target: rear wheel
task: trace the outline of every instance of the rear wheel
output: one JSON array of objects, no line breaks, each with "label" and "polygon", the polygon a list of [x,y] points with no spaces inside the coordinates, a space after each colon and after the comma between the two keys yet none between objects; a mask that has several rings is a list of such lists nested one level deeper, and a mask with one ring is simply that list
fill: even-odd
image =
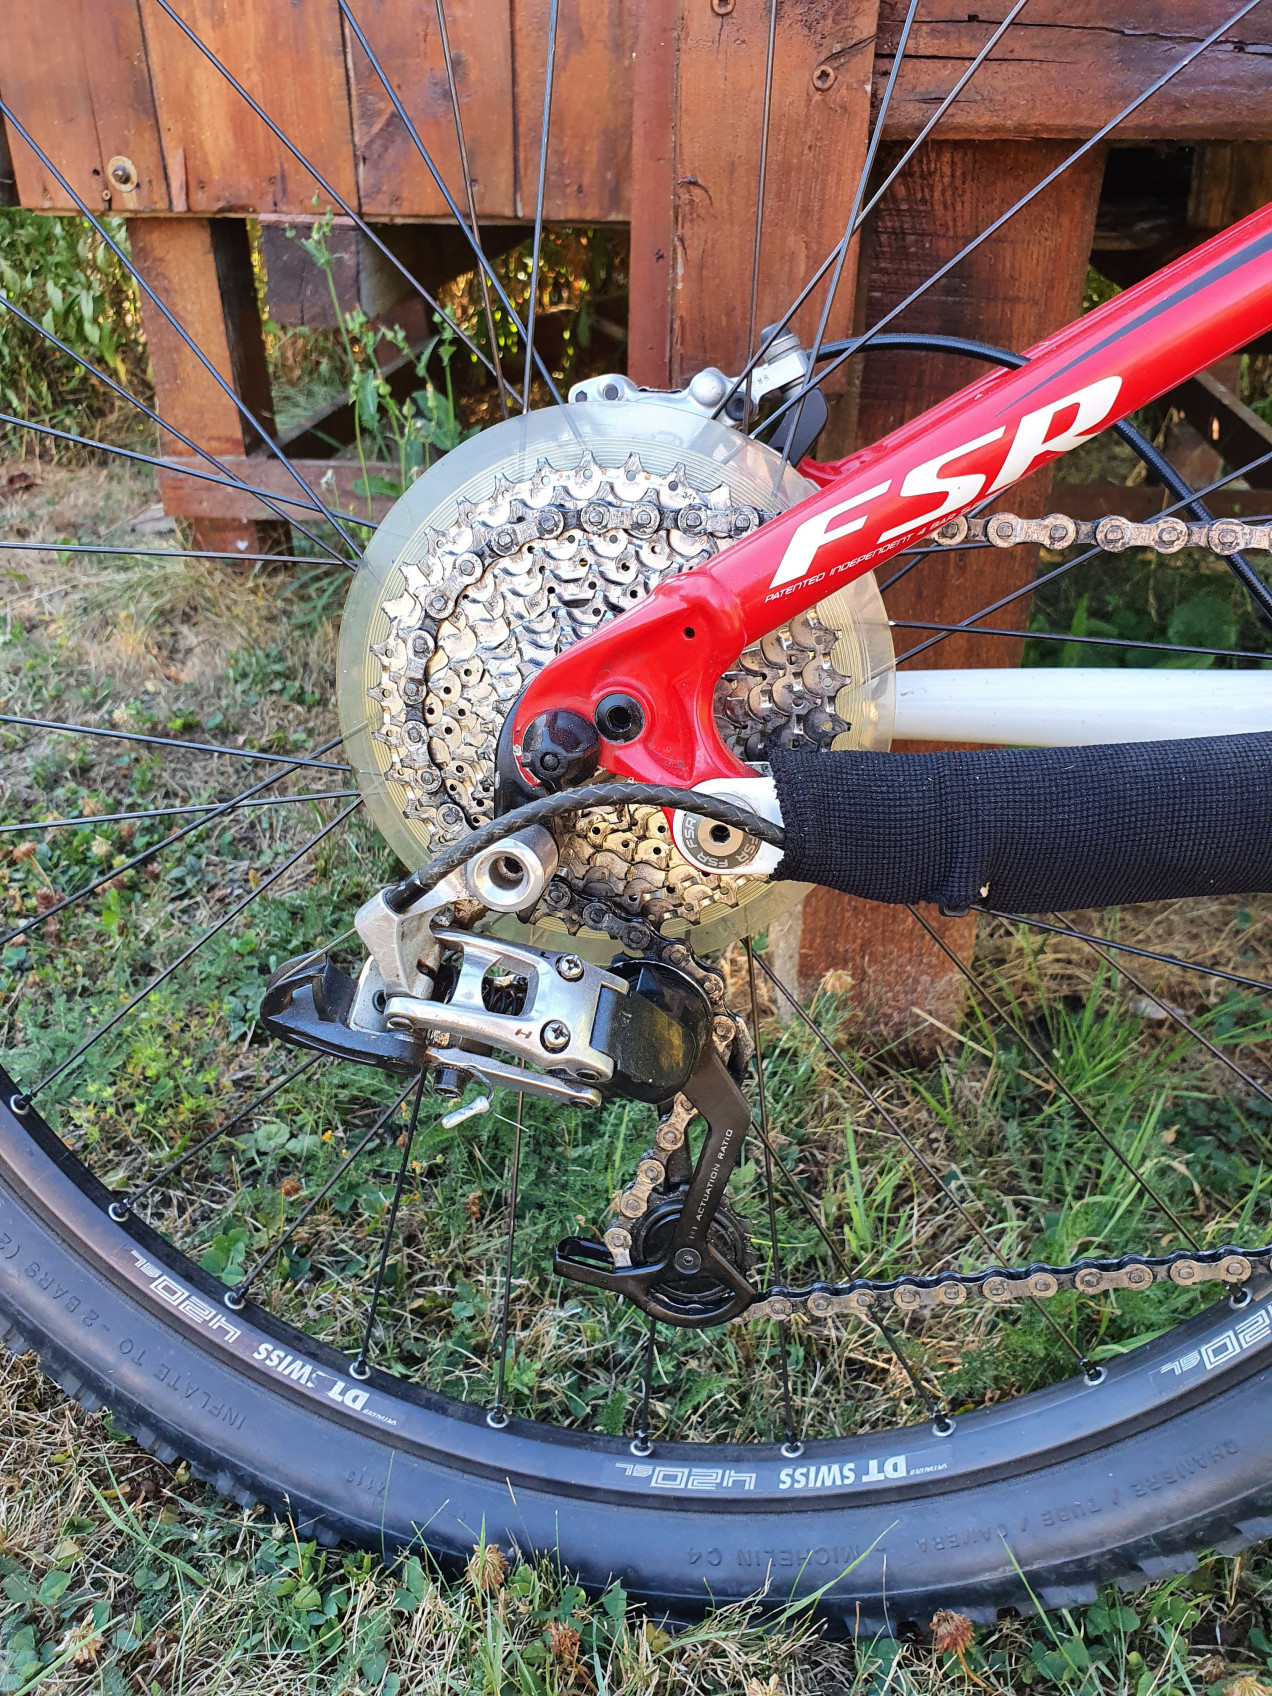
[{"label": "rear wheel", "polygon": [[[685,976],[736,1076],[750,1075],[756,1117],[710,1247],[767,1296],[728,1326],[683,1325],[728,1293],[710,1270],[687,1264],[663,1285],[668,1324],[550,1270],[563,1238],[615,1269],[662,1256],[687,1201],[690,1104],[479,1094],[455,1063],[394,1077],[273,1042],[255,1012],[270,971],[307,949],[355,967],[352,915],[398,868],[465,839],[493,815],[501,730],[517,693],[550,655],[802,496],[795,434],[763,447],[717,373],[692,393],[624,398],[622,379],[592,378],[577,401],[498,422],[415,480],[374,537],[351,514],[307,513],[315,555],[357,565],[341,632],[338,732],[321,690],[302,702],[305,731],[252,721],[254,750],[206,725],[202,744],[95,690],[99,721],[67,725],[63,679],[23,649],[10,793],[26,812],[9,865],[10,1071],[0,1112],[0,1303],[11,1348],[33,1348],[65,1387],[242,1501],[264,1501],[315,1535],[465,1560],[479,1539],[552,1553],[593,1586],[610,1581],[676,1617],[756,1593],[811,1595],[844,1628],[895,1632],[948,1604],[970,1613],[1092,1600],[1100,1582],[1138,1583],[1272,1529],[1269,1265],[1264,1213],[1261,907],[1213,904],[1201,946],[1163,946],[1150,913],[1093,939],[1065,924],[991,930],[966,975],[973,1018],[949,1039],[939,1061],[908,1064],[893,1046],[850,1056],[838,1037],[843,983],[799,1010],[770,954],[753,949],[793,892],[748,874],[747,841],[703,823],[715,870],[671,837],[661,805],[592,808],[557,828],[557,863],[529,936],[569,982],[622,949]],[[741,757],[759,764],[775,746],[886,747],[897,711],[907,736],[1028,740],[1018,720],[971,723],[982,683],[934,700],[902,671],[877,588],[866,580],[746,653],[718,691],[717,716]],[[1117,648],[1123,666],[1079,678],[1085,698],[1149,649],[1238,686],[1257,719],[1263,649],[1179,626],[1092,636],[1076,620],[1065,655]],[[460,329],[487,358],[515,315],[507,268],[474,292]],[[526,985],[503,959],[480,983],[487,1013],[520,1016]],[[1133,735],[1162,735],[1180,691],[1142,689]],[[1057,731],[1058,672],[1037,666],[1026,707]],[[1070,546],[1047,563],[1052,583],[1092,556]],[[498,368],[489,411],[521,404]],[[952,632],[935,606],[921,649]],[[818,336],[811,368],[842,357]]]}]

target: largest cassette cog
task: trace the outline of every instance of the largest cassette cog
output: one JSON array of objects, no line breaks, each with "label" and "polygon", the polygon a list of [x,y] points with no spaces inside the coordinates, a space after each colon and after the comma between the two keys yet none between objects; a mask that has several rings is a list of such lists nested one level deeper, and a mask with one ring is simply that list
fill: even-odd
[{"label": "largest cassette cog", "polygon": [[[695,568],[812,489],[766,448],[720,424],[653,399],[611,405],[579,403],[499,424],[445,457],[400,499],[376,533],[356,578],[341,627],[339,670],[341,720],[357,780],[377,825],[396,852],[412,867],[491,816],[496,744],[503,721],[528,681],[559,652],[637,603],[664,579]],[[891,717],[891,639],[873,579],[862,579],[746,651],[716,689],[720,735],[742,760],[762,764],[772,746],[886,747]],[[587,809],[555,827],[562,856],[551,907],[569,920],[589,901],[674,931],[692,928],[699,946],[717,946],[761,919],[752,907],[764,881],[741,872],[703,872],[678,853],[660,808]]]}]

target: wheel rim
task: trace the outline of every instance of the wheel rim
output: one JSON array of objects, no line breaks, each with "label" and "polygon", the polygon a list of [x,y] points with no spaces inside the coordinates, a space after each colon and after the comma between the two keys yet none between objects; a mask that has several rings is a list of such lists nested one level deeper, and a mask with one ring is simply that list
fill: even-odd
[{"label": "wheel rim", "polygon": [[[362,1222],[354,1266],[337,1263],[329,1254],[318,1302],[337,1305],[337,1297],[355,1283],[360,1291],[370,1290],[371,1320],[380,1324],[374,1336],[378,1352],[410,1373],[426,1362],[435,1369],[443,1385],[476,1385],[477,1393],[467,1411],[459,1411],[460,1403],[452,1401],[453,1413],[447,1413],[476,1430],[480,1426],[493,1431],[510,1430],[520,1440],[521,1427],[514,1421],[511,1427],[498,1424],[509,1407],[515,1412],[518,1405],[541,1416],[546,1411],[552,1412],[564,1428],[595,1429],[599,1409],[600,1423],[604,1431],[607,1411],[619,1393],[619,1380],[627,1382],[622,1396],[621,1423],[627,1428],[621,1441],[615,1432],[606,1432],[621,1447],[628,1445],[629,1435],[642,1448],[650,1446],[650,1376],[643,1363],[652,1357],[643,1323],[630,1316],[618,1316],[572,1293],[568,1298],[554,1297],[556,1308],[563,1314],[574,1306],[583,1319],[570,1321],[583,1333],[592,1327],[611,1358],[612,1370],[592,1371],[592,1380],[614,1387],[604,1400],[591,1393],[593,1381],[584,1386],[589,1390],[587,1397],[547,1382],[543,1360],[549,1364],[562,1353],[562,1344],[539,1337],[542,1360],[537,1364],[534,1355],[523,1353],[514,1341],[511,1354],[504,1347],[509,1315],[506,1306],[500,1309],[501,1293],[529,1275],[516,1269],[525,1264],[525,1247],[519,1249],[515,1239],[516,1206],[509,1209],[510,1225],[505,1238],[494,1197],[503,1188],[510,1187],[515,1196],[518,1182],[514,1175],[519,1170],[523,1198],[533,1200],[554,1187],[534,1166],[542,1163],[542,1150],[550,1143],[550,1132],[544,1128],[543,1118],[533,1116],[524,1124],[519,1110],[514,1124],[506,1103],[499,1103],[487,1123],[495,1134],[489,1139],[502,1167],[487,1184],[472,1193],[478,1203],[476,1211],[469,1210],[474,1238],[482,1238],[480,1264],[488,1269],[481,1283],[468,1276],[479,1264],[474,1250],[463,1248],[449,1264],[452,1272],[463,1269],[463,1279],[452,1277],[450,1289],[442,1294],[453,1297],[449,1302],[436,1299],[437,1291],[429,1291],[428,1311],[435,1317],[444,1306],[454,1321],[441,1345],[428,1341],[422,1355],[416,1346],[422,1334],[410,1316],[409,1306],[399,1299],[405,1294],[405,1280],[408,1275],[405,1250],[399,1251],[396,1263],[392,1259],[394,1230],[420,1232],[418,1220],[428,1214],[429,1202],[424,1195],[425,1179],[414,1180],[411,1159],[416,1134],[422,1135],[425,1143],[436,1126],[426,1124],[420,1134],[415,1127],[407,1131],[400,1163],[396,1154],[373,1139],[371,1146],[383,1157],[374,1164],[379,1198],[370,1202],[367,1220]],[[782,1321],[775,1321],[775,1331],[743,1364],[755,1370],[750,1374],[760,1388],[747,1387],[747,1399],[740,1416],[750,1429],[742,1433],[761,1445],[764,1465],[775,1468],[792,1458],[799,1445],[823,1441],[842,1444],[840,1437],[824,1437],[808,1421],[820,1413],[808,1405],[797,1418],[798,1383],[793,1394],[790,1379],[813,1381],[823,1385],[833,1378],[838,1393],[829,1399],[836,1411],[864,1399],[859,1393],[862,1362],[853,1360],[856,1343],[841,1336],[833,1347],[824,1351],[824,1359],[810,1367],[809,1359],[816,1351],[793,1335]],[[315,1257],[292,1253],[286,1238],[280,1239],[286,1227],[295,1228],[295,1216],[317,1199],[321,1202],[328,1192],[323,1191],[332,1162],[310,1169],[303,1164],[322,1152],[309,1147],[293,1148],[290,1145],[296,1134],[270,1144],[280,1134],[272,1128],[281,1122],[264,1112],[251,1114],[241,1128],[226,1127],[227,1144],[230,1129],[235,1129],[236,1160],[267,1177],[281,1176],[277,1193],[282,1206],[277,1209],[271,1199],[268,1207],[277,1215],[275,1225],[268,1225],[260,1242],[250,1241],[253,1252],[276,1252],[277,1258],[270,1298],[283,1312],[298,1312],[313,1304],[313,1293],[306,1283],[310,1270],[299,1263]],[[188,1134],[188,1126],[172,1121],[164,1135],[170,1136],[175,1128],[176,1140],[166,1142],[157,1161],[152,1150],[143,1158],[120,1127],[109,1127],[103,1140],[101,1121],[110,1115],[99,1111],[100,1103],[91,1090],[75,1095],[73,1086],[69,1093],[63,1093],[62,1104],[70,1110],[63,1131],[73,1143],[107,1150],[107,1164],[114,1164],[116,1187],[131,1195],[141,1183],[149,1186],[161,1173],[173,1154],[182,1152],[204,1133]],[[774,1170],[774,1151],[770,1140],[770,1106],[763,1093],[759,1097],[759,1125],[764,1134],[754,1147],[752,1163],[757,1171],[750,1181],[750,1206],[758,1227],[757,1236],[763,1237],[763,1217],[767,1213],[769,1223],[769,1242],[763,1246],[775,1282],[782,1283],[781,1262],[802,1250],[809,1262],[826,1272],[828,1264],[818,1245],[809,1236],[797,1206],[782,1223],[778,1223],[775,1198],[781,1192],[780,1165]],[[725,1393],[711,1381],[720,1375],[714,1370],[716,1363],[742,1357],[728,1337],[699,1347],[703,1366],[699,1364],[688,1344],[665,1337],[656,1358],[655,1401],[669,1402],[669,1396],[657,1396],[657,1390],[674,1384],[682,1363],[692,1361],[696,1373],[691,1395],[701,1396],[695,1403],[689,1397],[680,1400],[690,1404],[680,1409],[688,1435],[701,1435],[702,1451],[713,1457],[718,1446],[711,1410]],[[945,1394],[938,1395],[932,1388],[932,1361],[925,1341],[907,1332],[896,1347],[878,1345],[863,1372],[887,1379],[894,1368],[885,1364],[890,1358],[899,1380],[895,1386],[887,1386],[887,1393],[878,1399],[893,1408],[893,1415],[912,1413],[914,1409],[925,1407],[928,1428],[949,1418]],[[403,849],[416,845],[417,840],[398,832],[397,824],[390,824],[390,813],[370,793],[381,791],[382,764],[374,758],[370,745],[359,745],[358,731],[349,728],[359,720],[367,679],[364,664],[367,654],[366,617],[355,621],[350,642],[357,651],[350,659],[349,652],[341,659],[341,687],[353,691],[342,717],[360,785],[364,788],[375,821],[392,845]],[[852,1129],[851,1153],[837,1165],[827,1161],[820,1147],[804,1148],[797,1137],[791,1138],[800,1159],[807,1158],[806,1170],[814,1170],[827,1194],[839,1187],[840,1198],[834,1222],[858,1255],[872,1247],[888,1247],[875,1242],[868,1231],[854,1231],[850,1205],[885,1180],[878,1176],[881,1168],[861,1178],[856,1126]],[[888,1105],[881,1100],[883,1088],[895,1088],[886,1057],[875,1057],[876,1069],[866,1081],[872,1087],[864,1093],[865,1107],[859,1105],[863,1092],[858,1088],[861,1078],[848,1080],[853,1106],[845,1106],[848,1096],[835,1105],[845,1119],[852,1121],[860,1113],[873,1118],[872,1132],[882,1136],[895,1134],[890,1130]],[[309,844],[297,844],[293,838],[281,865],[268,872],[263,889],[253,886],[242,894],[242,910],[253,905],[257,894],[267,894],[310,855],[325,853],[326,835],[345,821],[332,812],[320,812],[321,829],[315,829]],[[771,1082],[776,1075],[780,1083],[788,1072],[808,1072],[810,1046],[817,1039],[811,1035],[801,1048],[803,1039],[788,1032],[775,1038],[771,1030],[763,1033],[761,1055],[767,1047]],[[220,1255],[229,1268],[237,1255],[241,1241],[231,1241],[238,1223],[208,1235],[209,1218],[222,1225],[237,1216],[213,1206],[195,1222],[192,1241],[211,1261]],[[409,514],[424,506],[424,482],[414,486],[421,499],[413,499],[414,490],[402,498],[405,515],[395,514],[371,544],[366,558],[374,571],[379,569],[379,558],[386,550],[399,549],[408,529],[414,530],[417,520]],[[595,1144],[603,1149],[618,1146],[634,1152],[642,1137],[652,1127],[646,1125],[639,1136],[630,1110],[621,1126],[613,1119],[590,1143],[594,1186],[610,1171]],[[365,1351],[365,1343],[361,1343],[362,1323],[350,1301],[338,1311],[339,1324],[330,1332],[341,1359],[360,1365]],[[941,1181],[925,1201],[929,1203],[939,1193],[938,1209],[946,1216],[963,1218],[964,1225],[969,1223],[965,1204],[954,1193],[957,1187]],[[745,995],[741,998],[743,1013],[750,1012],[758,1030],[762,1008],[749,946],[745,957],[750,971]],[[56,902],[23,916],[22,925],[31,920],[28,935],[41,933],[45,927],[58,924],[62,907]],[[377,1228],[386,1220],[387,1208],[395,1206],[394,1171],[405,1174],[406,1211],[400,1223],[395,1216],[379,1231]],[[1069,1337],[1067,1355],[1050,1332],[1040,1332],[1046,1338],[1046,1348],[1055,1350],[1051,1364],[1056,1359],[1086,1360],[1083,1344]],[[653,1447],[658,1455],[669,1452],[676,1463],[698,1452],[679,1445],[669,1448],[669,1438],[656,1428],[652,1434]],[[1107,942],[1117,948],[1122,938],[1097,938],[1096,958],[1107,967],[1116,959],[1127,977],[1124,954],[1101,952]],[[382,592],[382,586],[364,567],[355,580],[354,598]],[[479,1329],[470,1322],[486,1313],[485,1359],[474,1366],[474,1339]],[[526,425],[509,424],[500,427],[505,432],[519,430],[531,436],[549,428],[542,411]],[[144,1070],[149,1061],[136,1045],[123,1050],[123,1069]],[[449,1186],[450,1212],[463,1218],[461,1200],[454,1172],[444,1174]],[[557,1140],[564,1149],[567,1165],[575,1165],[581,1142],[573,1133]],[[534,1341],[536,1296],[525,1305],[525,1324],[515,1327]],[[919,1111],[931,1111],[934,1085],[910,1094]],[[625,431],[635,431],[637,409],[658,410],[655,403],[641,402],[633,405],[629,422],[616,427],[620,438]],[[69,955],[81,935],[72,928],[79,921],[77,913],[64,921],[67,937],[64,943]],[[873,1454],[870,1439],[858,1439],[854,1452],[864,1469]],[[1239,1074],[1254,1098],[1267,1097],[1263,1085],[1248,1072]],[[1048,1227],[1043,1233],[1077,1238],[1081,1235],[1069,1219],[1064,1220],[1064,1228]],[[316,1082],[307,1072],[296,1092],[307,1106],[314,1100],[308,1094]],[[543,146],[545,160],[551,102],[551,78],[545,95]],[[205,1168],[205,1177],[224,1191],[228,1187],[221,1180],[224,1173],[209,1164]],[[537,220],[532,269],[538,271],[541,244],[541,219]],[[563,1439],[572,1454],[594,1452],[583,1440]],[[31,1078],[24,1076],[24,1087],[33,1087],[43,1079],[49,1068],[37,1065]],[[324,768],[297,763],[291,780],[307,779],[311,770]],[[1000,1008],[987,1017],[988,1023],[1002,1016],[999,1028],[1004,1035],[1012,1023]],[[66,1060],[66,1049],[47,1049],[51,1062],[60,1068]],[[342,532],[347,540],[353,532],[341,529],[348,517],[335,519],[336,553]],[[471,1163],[474,1154],[482,1154],[475,1141],[462,1147],[463,1157]],[[382,1091],[374,1097],[376,1107],[390,1105],[393,1090]],[[445,1144],[445,1158],[451,1158],[463,1140],[455,1138]],[[884,1420],[877,1405],[866,1409],[865,1421]],[[1268,987],[1252,973],[1244,978],[1248,986],[1262,990]],[[277,1070],[258,1078],[258,1084],[273,1084],[280,1080]],[[331,1093],[321,1103],[323,1112],[331,1109],[341,1098]],[[850,223],[855,220],[864,200],[864,177]],[[753,1452],[729,1446],[725,1451],[726,1459]],[[1057,935],[1072,937],[1075,933],[1063,924],[1052,927]],[[1014,1254],[1002,1251],[1003,1259],[1028,1258],[1023,1246]],[[1150,1190],[1146,1204],[1142,1191],[1135,1191],[1141,1206],[1151,1206],[1155,1199]],[[366,838],[354,849],[354,863],[366,852]],[[983,968],[974,987],[983,996],[986,993]],[[160,809],[163,818],[176,819],[176,804],[167,810]],[[917,1244],[927,1241],[935,1234],[915,1231]],[[295,1180],[299,1185],[298,1193],[288,1194],[283,1186]],[[345,1189],[329,1192],[338,1203],[346,1200]],[[321,1139],[322,1131],[316,1128],[302,1133],[301,1136]],[[149,1191],[150,1199],[164,1203],[163,1190]],[[1150,990],[1131,978],[1142,995],[1152,1001]],[[156,1025],[152,1022],[147,1038],[153,1048],[156,1039]],[[261,1236],[262,1227],[255,1225],[248,1231],[248,1239]],[[486,452],[485,445],[472,451],[473,464]],[[38,1036],[31,1041],[35,1058],[41,1058]],[[320,1314],[318,1329],[322,1331],[332,1314]],[[954,1033],[954,1040],[966,1047],[977,1045],[971,1039],[963,1043],[963,1038]],[[155,995],[169,983],[168,976],[148,994]],[[427,1174],[437,1162],[421,1161],[421,1170]],[[220,1159],[226,1144],[212,1150],[211,1159]],[[1248,1245],[1263,1238],[1258,1230],[1245,1240]],[[1186,1016],[1181,1026],[1188,1034],[1195,1034]],[[523,404],[529,405],[530,388],[528,375]],[[489,320],[489,288],[482,305]],[[1029,1233],[1017,1230],[1015,1239],[1023,1243]],[[459,463],[451,465],[449,474],[459,477]],[[237,756],[233,748],[224,749],[224,759]],[[424,1277],[435,1276],[437,1268],[431,1263]],[[791,493],[795,492],[798,479],[790,473]],[[333,754],[328,763],[328,770],[340,764]],[[486,1421],[486,1413],[492,1412],[497,1416],[493,1425]],[[481,1435],[482,1444],[496,1443],[497,1439]],[[1097,969],[1096,996],[1103,992]],[[356,1197],[348,1205],[361,1207],[363,1198]],[[490,1465],[511,1465],[507,1460],[491,1460]],[[1151,951],[1159,965],[1162,960],[1161,950]],[[757,267],[761,228],[757,222]],[[142,817],[142,809],[132,808],[132,818]],[[366,1120],[358,1125],[357,1136],[363,1136]],[[824,315],[818,337],[821,341],[827,318]],[[1131,1138],[1131,1154],[1135,1155],[1139,1145]],[[824,1094],[829,1090],[823,1078],[818,1085]],[[774,1453],[774,1443],[791,1452],[781,1455],[780,1448]],[[978,1222],[971,1241],[984,1229]],[[27,728],[39,729],[33,715]],[[331,1127],[334,1128],[337,1115],[330,1111]],[[396,1129],[399,1121],[391,1119],[385,1122]],[[456,450],[457,462],[468,450]],[[240,1268],[246,1260],[246,1255],[237,1256]],[[537,296],[532,286],[530,293],[532,306]],[[912,1199],[916,1210],[919,1206],[917,1191]],[[754,330],[754,298],[751,306],[752,328]],[[396,568],[398,554],[395,552],[390,563]],[[954,1252],[948,1245],[942,1245],[942,1252]],[[348,1190],[357,1189],[351,1176]],[[536,1435],[536,1441],[547,1443],[547,1438]],[[455,1309],[468,1308],[470,1313],[457,1313]],[[939,1344],[930,1353],[939,1357]],[[897,63],[904,57],[904,41]],[[567,1345],[577,1353],[577,1342]],[[860,1418],[860,1408],[854,1410],[853,1417]],[[327,1121],[315,1117],[315,1126]],[[458,1161],[456,1170],[468,1170]],[[1000,1238],[988,1246],[1000,1247]],[[470,1294],[464,1294],[462,1284],[466,1283]],[[311,752],[310,761],[322,758]],[[920,1476],[916,1469],[905,1476]],[[332,771],[333,780],[344,781]],[[1016,1068],[1016,1082],[1023,1067]],[[470,223],[476,220],[470,207]],[[400,808],[392,815],[400,820]],[[488,443],[494,432],[481,440]],[[1225,1054],[1219,1051],[1219,1060],[1225,1060]],[[962,1245],[966,1254],[971,1243]],[[1196,1328],[1200,1332],[1204,1327],[1199,1321]],[[905,29],[913,18],[913,7]],[[526,1478],[536,1475],[527,1469]],[[219,927],[225,921],[217,919],[215,923]],[[1071,1047],[1079,1047],[1076,1037]],[[980,1258],[989,1259],[977,1249]],[[1250,1216],[1243,1222],[1248,1227]],[[283,769],[281,759],[275,761]]]}]

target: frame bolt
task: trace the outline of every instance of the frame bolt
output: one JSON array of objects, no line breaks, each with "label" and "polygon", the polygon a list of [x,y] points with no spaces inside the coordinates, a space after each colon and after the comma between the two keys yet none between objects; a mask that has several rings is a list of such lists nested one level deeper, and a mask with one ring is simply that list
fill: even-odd
[{"label": "frame bolt", "polygon": [[556,970],[561,978],[569,982],[575,982],[583,978],[585,969],[583,962],[578,956],[568,954],[560,957],[556,964]]},{"label": "frame bolt", "polygon": [[562,1020],[548,1020],[541,1029],[540,1038],[543,1047],[550,1052],[559,1053],[569,1046],[571,1039],[569,1027]]}]

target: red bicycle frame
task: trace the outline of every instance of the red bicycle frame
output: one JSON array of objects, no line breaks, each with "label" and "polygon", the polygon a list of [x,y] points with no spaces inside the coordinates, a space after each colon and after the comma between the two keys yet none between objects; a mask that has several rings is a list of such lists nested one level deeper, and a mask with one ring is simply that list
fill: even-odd
[{"label": "red bicycle frame", "polygon": [[515,713],[514,750],[531,720],[551,708],[568,708],[592,718],[602,697],[619,691],[643,707],[644,729],[630,742],[602,744],[601,763],[610,774],[690,788],[712,778],[753,775],[720,742],[712,707],[715,683],[747,645],[956,517],[1272,328],[1272,211],[1269,205],[1029,350],[1026,367],[987,375],[880,441],[844,460],[834,481],[752,534],[731,544],[706,566],[660,585],[640,604],[551,661],[526,688]]}]

